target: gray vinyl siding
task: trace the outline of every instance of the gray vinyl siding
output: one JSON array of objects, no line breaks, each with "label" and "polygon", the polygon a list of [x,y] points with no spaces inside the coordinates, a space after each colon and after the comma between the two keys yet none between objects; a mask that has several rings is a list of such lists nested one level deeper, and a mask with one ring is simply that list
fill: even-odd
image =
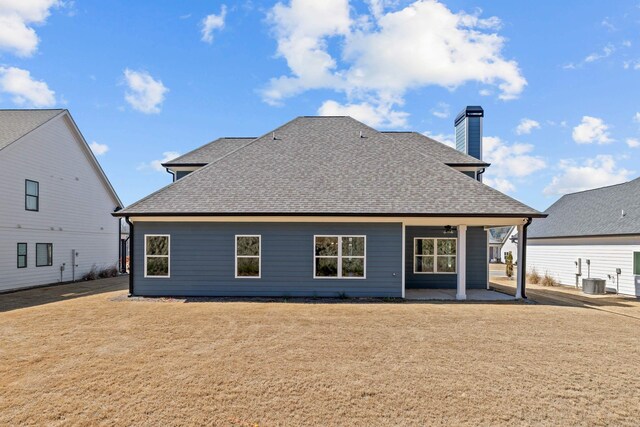
[{"label": "gray vinyl siding", "polygon": [[481,128],[482,118],[478,117],[467,117],[467,123],[468,141],[467,154],[468,154],[478,159],[482,159],[481,146]]},{"label": "gray vinyl siding", "polygon": [[[314,223],[153,223],[139,222],[134,224],[134,295],[215,296],[323,296],[334,297],[343,292],[351,296],[402,297],[402,224]],[[314,235],[366,235],[366,279],[313,279],[314,247]],[[167,234],[171,235],[170,260],[170,278],[144,278],[144,234]],[[235,278],[235,253],[234,240],[236,234],[261,235],[261,278]]]},{"label": "gray vinyl siding", "polygon": [[[457,285],[457,274],[414,274],[414,237],[457,238],[457,232],[454,227],[454,234],[445,234],[443,227],[406,227],[405,250],[406,254],[405,267],[405,283],[407,289],[414,288],[441,288],[455,289]],[[486,288],[487,266],[486,232],[483,227],[467,227],[467,260],[466,277],[468,289],[474,289]]]},{"label": "gray vinyl siding", "polygon": [[461,173],[463,173],[468,176],[474,179],[476,179],[476,172],[472,171],[464,171]]},{"label": "gray vinyl siding", "polygon": [[177,180],[182,178],[186,176],[192,172],[193,171],[176,171],[175,174],[175,179]]}]

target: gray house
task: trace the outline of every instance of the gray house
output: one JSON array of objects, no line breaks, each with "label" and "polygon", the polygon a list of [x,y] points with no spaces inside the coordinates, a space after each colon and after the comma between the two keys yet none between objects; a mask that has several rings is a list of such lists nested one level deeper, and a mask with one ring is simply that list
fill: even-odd
[{"label": "gray house", "polygon": [[[404,297],[406,288],[457,288],[457,299],[466,299],[466,289],[488,287],[488,228],[499,226],[517,226],[525,243],[527,224],[541,213],[485,185],[477,179],[489,164],[415,132],[380,132],[349,117],[299,117],[258,138],[221,138],[163,165],[174,175],[174,182],[113,215],[125,217],[131,228],[131,258],[130,294],[148,296],[338,296]],[[461,135],[467,149],[481,143],[481,132],[474,137]],[[520,276],[517,296],[524,296],[524,282]],[[520,244],[521,258],[524,262],[524,245]]]}]

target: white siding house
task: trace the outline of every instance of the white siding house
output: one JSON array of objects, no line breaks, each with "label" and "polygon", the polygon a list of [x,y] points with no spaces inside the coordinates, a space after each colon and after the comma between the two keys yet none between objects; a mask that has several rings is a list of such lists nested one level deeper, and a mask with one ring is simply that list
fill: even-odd
[{"label": "white siding house", "polygon": [[119,250],[119,221],[110,214],[122,204],[67,110],[2,110],[0,117],[0,291],[8,290],[79,279],[94,266],[101,268],[117,265]]},{"label": "white siding house", "polygon": [[527,262],[529,270],[535,268],[537,272],[543,275],[547,273],[564,285],[574,286],[586,277],[605,279],[607,289],[628,295],[640,296],[640,178],[626,183],[565,195],[544,212],[549,216],[545,219],[535,219],[529,228],[529,236],[527,246]]}]

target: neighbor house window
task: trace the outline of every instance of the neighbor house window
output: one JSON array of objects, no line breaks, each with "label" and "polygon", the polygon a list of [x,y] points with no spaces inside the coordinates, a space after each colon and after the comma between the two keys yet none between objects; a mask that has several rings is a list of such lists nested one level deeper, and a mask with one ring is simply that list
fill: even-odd
[{"label": "neighbor house window", "polygon": [[236,278],[261,278],[261,235],[235,235],[236,242],[235,246],[236,260]]},{"label": "neighbor house window", "polygon": [[145,235],[145,277],[170,277],[170,235]]},{"label": "neighbor house window", "polygon": [[36,267],[48,266],[52,266],[53,262],[53,243],[36,243]]},{"label": "neighbor house window", "polygon": [[17,243],[17,268],[26,268],[27,266],[27,243]]},{"label": "neighbor house window", "polygon": [[39,211],[39,183],[35,181],[29,180],[25,180],[25,209],[31,211]]},{"label": "neighbor house window", "polygon": [[314,278],[365,278],[366,256],[366,236],[315,236],[314,240]]},{"label": "neighbor house window", "polygon": [[640,252],[634,252],[634,275],[639,276],[640,276]]},{"label": "neighbor house window", "polygon": [[456,273],[456,259],[457,239],[449,238],[414,238],[414,273],[418,274],[439,273]]}]

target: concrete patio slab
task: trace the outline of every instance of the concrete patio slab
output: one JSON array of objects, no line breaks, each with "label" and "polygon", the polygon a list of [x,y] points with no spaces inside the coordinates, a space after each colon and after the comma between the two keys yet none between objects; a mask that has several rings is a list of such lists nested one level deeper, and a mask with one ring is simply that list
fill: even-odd
[{"label": "concrete patio slab", "polygon": [[[407,289],[405,293],[405,299],[410,300],[447,300],[456,301],[456,289]],[[467,292],[467,297],[466,301],[515,301],[514,297],[510,295],[492,290],[480,289],[469,289]]]}]

